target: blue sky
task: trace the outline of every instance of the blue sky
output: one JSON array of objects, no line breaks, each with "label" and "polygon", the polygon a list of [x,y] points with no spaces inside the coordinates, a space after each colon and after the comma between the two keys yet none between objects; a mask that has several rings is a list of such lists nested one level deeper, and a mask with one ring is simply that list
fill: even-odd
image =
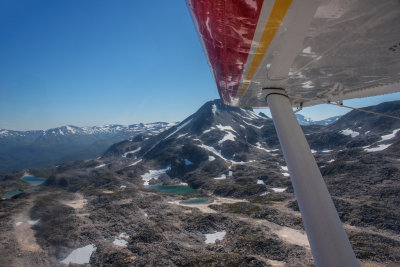
[{"label": "blue sky", "polygon": [[[184,1],[151,1],[121,0],[116,1],[88,0],[55,1],[51,0],[0,0],[0,128],[17,130],[44,129],[70,124],[80,126],[111,124],[117,123],[126,125],[139,122],[170,121],[180,121],[194,112],[205,102],[219,97],[208,64]],[[325,109],[321,116],[321,107],[305,109],[302,114],[318,119],[344,113],[348,110],[337,108]],[[372,102],[363,101],[358,107],[389,100],[400,99],[399,95],[395,94],[381,98],[373,98]]]}]

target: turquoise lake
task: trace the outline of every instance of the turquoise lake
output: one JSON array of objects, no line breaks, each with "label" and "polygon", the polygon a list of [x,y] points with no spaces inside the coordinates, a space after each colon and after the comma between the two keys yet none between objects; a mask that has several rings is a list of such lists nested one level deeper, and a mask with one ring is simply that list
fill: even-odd
[{"label": "turquoise lake", "polygon": [[152,186],[147,186],[144,188],[148,189],[152,189],[168,194],[190,194],[197,193],[197,190],[185,185],[150,185]]},{"label": "turquoise lake", "polygon": [[210,202],[210,199],[206,198],[195,198],[193,199],[185,200],[178,202],[181,204],[191,205],[196,204],[205,204]]},{"label": "turquoise lake", "polygon": [[15,189],[10,191],[9,191],[5,194],[4,194],[3,198],[8,199],[9,199],[13,197],[22,193],[24,193],[18,190],[20,189]]},{"label": "turquoise lake", "polygon": [[20,179],[27,182],[31,185],[34,186],[35,186],[39,185],[46,181],[46,180],[47,179],[38,177],[30,176],[25,176]]}]

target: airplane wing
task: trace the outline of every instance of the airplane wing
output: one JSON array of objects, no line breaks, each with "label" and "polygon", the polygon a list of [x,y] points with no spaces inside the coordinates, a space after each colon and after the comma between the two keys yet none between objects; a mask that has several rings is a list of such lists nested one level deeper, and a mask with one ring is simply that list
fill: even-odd
[{"label": "airplane wing", "polygon": [[267,105],[263,88],[283,88],[288,93],[292,106],[307,106],[348,99],[371,96],[400,91],[400,2],[396,0],[321,0],[241,0],[236,1],[214,0],[186,0],[190,10],[209,62],[222,100],[225,104],[243,107],[263,107]]}]

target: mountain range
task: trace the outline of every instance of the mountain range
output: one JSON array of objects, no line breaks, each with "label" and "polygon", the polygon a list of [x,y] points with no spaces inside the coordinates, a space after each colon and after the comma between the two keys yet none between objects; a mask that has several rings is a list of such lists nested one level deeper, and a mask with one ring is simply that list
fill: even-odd
[{"label": "mountain range", "polygon": [[[54,266],[65,260],[77,248],[95,248],[87,260],[93,266],[282,266],[313,266],[312,257],[287,169],[272,120],[253,111],[223,105],[219,100],[206,102],[198,111],[181,122],[157,134],[142,133],[112,145],[98,158],[63,163],[43,168],[32,168],[24,171],[34,176],[47,178],[46,182],[34,192],[21,178],[22,171],[0,176],[0,192],[17,189],[24,193],[1,202],[0,233],[0,265],[15,266],[36,262],[38,266]],[[400,264],[400,201],[400,163],[398,155],[400,148],[400,120],[360,111],[351,111],[331,124],[302,126],[303,130],[336,206],[358,260],[365,266],[396,266]],[[369,111],[400,117],[400,100],[364,108]],[[160,189],[190,188],[190,193],[164,193]],[[19,235],[19,227],[24,227],[24,238]]]},{"label": "mountain range", "polygon": [[341,116],[336,116],[330,117],[326,119],[320,120],[315,121],[310,118],[306,117],[305,116],[300,114],[296,114],[296,117],[300,125],[305,125],[303,126],[310,125],[328,125],[338,120]]},{"label": "mountain range", "polygon": [[144,133],[157,134],[177,123],[156,122],[144,124],[143,123],[126,126],[120,125],[111,125],[88,127],[64,126],[47,130],[25,131],[0,130],[0,173],[5,173],[19,170],[25,168],[40,167],[72,160],[86,159],[96,157],[100,155],[112,144],[135,136],[140,133]]},{"label": "mountain range", "polygon": [[[133,124],[128,126],[118,125],[111,125],[84,127],[78,127],[70,125],[44,130],[17,131],[0,129],[0,174],[20,170],[26,168],[40,167],[69,161],[93,158],[101,155],[108,147],[117,142],[131,138],[141,133],[157,134],[179,123],[154,122],[156,123],[145,123]],[[318,121],[314,121],[299,114],[295,114],[298,120],[301,125],[327,125],[337,120],[341,116],[338,116]],[[262,114],[261,116],[267,117]]]}]

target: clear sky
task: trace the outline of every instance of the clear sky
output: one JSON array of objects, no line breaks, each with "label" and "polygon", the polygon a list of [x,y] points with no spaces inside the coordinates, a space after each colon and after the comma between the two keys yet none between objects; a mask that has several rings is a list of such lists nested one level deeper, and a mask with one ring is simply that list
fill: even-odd
[{"label": "clear sky", "polygon": [[[194,112],[205,102],[219,97],[213,78],[184,0],[156,1],[120,0],[115,1],[97,0],[0,0],[0,128],[17,130],[44,129],[66,125],[84,126],[110,124],[129,124],[141,122],[168,121],[180,121]],[[318,119],[329,117],[348,110],[338,108],[326,109],[321,114],[321,108],[306,108],[302,114]],[[399,93],[382,98],[375,98],[357,106],[363,106],[389,100],[400,99]]]}]

